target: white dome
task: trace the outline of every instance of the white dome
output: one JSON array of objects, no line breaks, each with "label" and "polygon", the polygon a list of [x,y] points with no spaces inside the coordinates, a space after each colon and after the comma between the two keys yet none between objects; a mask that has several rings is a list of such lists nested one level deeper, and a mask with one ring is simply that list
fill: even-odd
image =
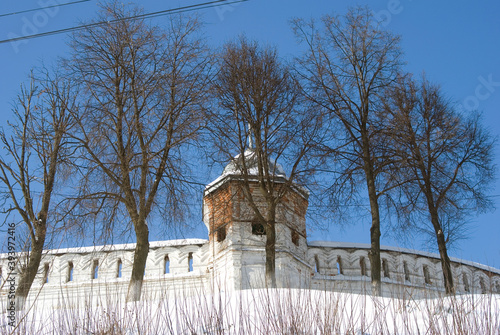
[{"label": "white dome", "polygon": [[[225,168],[221,176],[234,175],[241,175],[243,167],[242,164],[241,154],[237,154],[233,159]],[[244,153],[244,157],[249,176],[250,175],[258,175],[258,165],[257,158],[255,152],[251,149],[247,149]],[[275,177],[279,177],[286,178],[286,174],[282,166],[274,162],[269,161],[269,173]]]},{"label": "white dome", "polygon": [[[217,178],[205,187],[205,194],[212,192],[215,189],[226,179],[226,177],[232,176],[236,177],[242,175],[242,165],[241,154],[237,154],[232,160],[224,169],[222,174]],[[255,152],[251,149],[247,149],[244,154],[247,169],[250,176],[258,176],[258,167],[257,160]],[[270,174],[276,177],[281,178],[286,178],[286,174],[282,166],[273,162],[269,162]]]}]

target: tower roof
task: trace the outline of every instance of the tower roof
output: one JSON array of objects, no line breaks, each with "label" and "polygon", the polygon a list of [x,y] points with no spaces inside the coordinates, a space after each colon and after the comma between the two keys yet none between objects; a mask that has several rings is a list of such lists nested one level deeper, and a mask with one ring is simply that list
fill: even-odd
[{"label": "tower roof", "polygon": [[[219,186],[225,179],[231,176],[236,178],[243,175],[243,158],[249,176],[258,176],[258,163],[256,154],[253,149],[246,149],[243,155],[239,154],[234,157],[228,164],[224,169],[221,175],[216,179],[212,182],[207,185],[205,189],[205,193],[208,193]],[[273,162],[269,160],[268,162],[269,170],[269,174],[272,175],[278,179],[287,179],[286,174],[283,168],[280,164]]]},{"label": "tower roof", "polygon": [[[246,149],[243,155],[246,167],[249,175],[258,175],[258,164],[257,157],[255,151],[251,149]],[[243,172],[243,162],[242,155],[238,153],[232,160],[224,169],[222,176],[229,175],[241,175]],[[269,173],[277,177],[286,178],[286,174],[282,166],[275,162],[269,161],[268,163],[269,169]]]}]

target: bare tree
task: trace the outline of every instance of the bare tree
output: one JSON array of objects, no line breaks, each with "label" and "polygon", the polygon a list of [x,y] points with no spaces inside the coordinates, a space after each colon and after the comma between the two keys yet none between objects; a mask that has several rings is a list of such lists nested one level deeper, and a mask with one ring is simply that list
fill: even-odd
[{"label": "bare tree", "polygon": [[[107,22],[93,25],[75,33],[72,40],[73,56],[67,63],[82,86],[81,103],[85,105],[79,116],[78,139],[82,148],[82,159],[85,177],[81,189],[83,198],[92,200],[93,209],[103,209],[110,213],[110,221],[124,219],[131,223],[135,231],[136,243],[132,272],[127,295],[127,301],[140,300],[144,272],[149,249],[149,229],[147,220],[152,213],[175,214],[182,204],[184,174],[188,174],[186,162],[189,151],[186,146],[195,139],[202,124],[201,114],[206,97],[208,78],[206,74],[210,64],[207,49],[198,33],[201,24],[195,19],[187,19],[177,16],[169,18],[166,29],[148,25],[141,19],[128,19],[140,15],[139,9],[130,10],[116,2],[105,6],[96,22]],[[103,222],[102,230],[113,230],[112,222]]]},{"label": "bare tree", "polygon": [[29,87],[22,86],[13,110],[13,122],[8,123],[8,129],[0,129],[0,137],[6,154],[0,158],[0,181],[3,185],[0,192],[7,221],[12,217],[19,220],[28,232],[26,264],[22,264],[18,286],[16,290],[16,309],[23,309],[29,292],[39,267],[47,235],[57,224],[57,218],[52,211],[56,190],[64,181],[63,167],[68,166],[71,142],[67,133],[74,123],[69,111],[74,107],[71,86],[68,82],[59,78],[51,79],[46,73],[43,79],[36,80],[32,74]]},{"label": "bare tree", "polygon": [[438,247],[440,256],[446,294],[454,294],[455,290],[450,260],[447,249],[452,242],[460,238],[467,218],[475,211],[487,209],[493,205],[486,195],[487,187],[494,177],[494,168],[492,162],[492,154],[494,142],[491,137],[482,127],[478,115],[464,115],[455,111],[453,107],[444,97],[439,88],[424,80],[418,84],[410,78],[402,78],[398,86],[387,92],[386,117],[391,120],[386,130],[387,136],[392,138],[392,154],[399,158],[400,167],[394,177],[405,182],[396,192],[396,204],[403,224],[433,236]]},{"label": "bare tree", "polygon": [[387,184],[384,172],[391,163],[384,154],[384,143],[380,132],[383,127],[380,123],[381,100],[384,90],[396,80],[396,75],[402,63],[398,37],[378,28],[369,8],[351,8],[343,18],[328,16],[322,18],[323,29],[317,28],[314,22],[307,22],[297,19],[292,22],[296,36],[307,46],[307,50],[302,58],[298,60],[299,71],[304,81],[305,91],[308,97],[317,107],[325,110],[332,117],[331,140],[325,143],[326,152],[333,155],[336,165],[329,169],[335,173],[333,193],[344,196],[341,191],[357,192],[356,184],[362,181],[365,184],[370,205],[371,221],[370,237],[371,241],[370,257],[373,294],[380,295],[381,285],[380,237],[381,237],[379,199],[386,190],[396,186]]},{"label": "bare tree", "polygon": [[[210,116],[210,125],[215,144],[226,159],[233,159],[234,166],[242,177],[241,188],[244,195],[255,215],[256,219],[264,228],[266,239],[265,247],[266,255],[265,279],[267,287],[276,287],[275,261],[276,227],[276,210],[283,198],[296,182],[306,176],[311,162],[310,152],[318,140],[321,120],[308,111],[301,107],[298,83],[292,76],[289,68],[280,62],[276,50],[269,48],[260,48],[256,42],[249,42],[242,36],[238,41],[226,44],[220,57],[219,70],[214,86],[217,102],[216,108]],[[279,161],[288,168],[287,173],[275,162]]]}]

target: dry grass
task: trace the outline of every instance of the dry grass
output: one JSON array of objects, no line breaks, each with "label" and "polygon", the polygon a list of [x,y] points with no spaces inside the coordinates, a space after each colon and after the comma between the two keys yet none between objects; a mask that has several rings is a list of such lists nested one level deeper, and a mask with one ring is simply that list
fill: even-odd
[{"label": "dry grass", "polygon": [[394,298],[377,298],[365,295],[312,290],[282,289],[262,289],[210,294],[192,292],[188,296],[181,293],[159,296],[150,296],[142,302],[126,304],[115,296],[105,294],[102,299],[81,301],[79,307],[47,308],[36,303],[24,316],[17,314],[18,325],[14,328],[9,326],[2,320],[0,334],[97,334],[101,335],[206,334],[284,334],[288,335],[303,334],[486,334],[500,334],[500,295],[469,295],[413,300],[408,297]]}]

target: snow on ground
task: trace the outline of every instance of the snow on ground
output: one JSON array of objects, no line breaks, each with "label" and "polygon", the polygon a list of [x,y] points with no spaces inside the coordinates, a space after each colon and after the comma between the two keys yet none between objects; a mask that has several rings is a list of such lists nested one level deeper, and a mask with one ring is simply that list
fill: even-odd
[{"label": "snow on ground", "polygon": [[[34,305],[14,333],[19,334],[124,334],[129,335],[158,334],[357,334],[500,334],[500,295],[468,295],[416,300],[406,297],[400,299],[384,297],[376,298],[365,295],[309,290],[287,289],[262,289],[231,292],[221,292],[211,295],[192,292],[189,296],[182,293],[145,300],[137,303],[111,302],[105,299],[92,306],[82,301],[80,307],[73,309]],[[14,329],[5,323],[6,317],[5,313],[2,317],[0,334],[9,334]],[[24,317],[18,313],[17,321]]]}]

